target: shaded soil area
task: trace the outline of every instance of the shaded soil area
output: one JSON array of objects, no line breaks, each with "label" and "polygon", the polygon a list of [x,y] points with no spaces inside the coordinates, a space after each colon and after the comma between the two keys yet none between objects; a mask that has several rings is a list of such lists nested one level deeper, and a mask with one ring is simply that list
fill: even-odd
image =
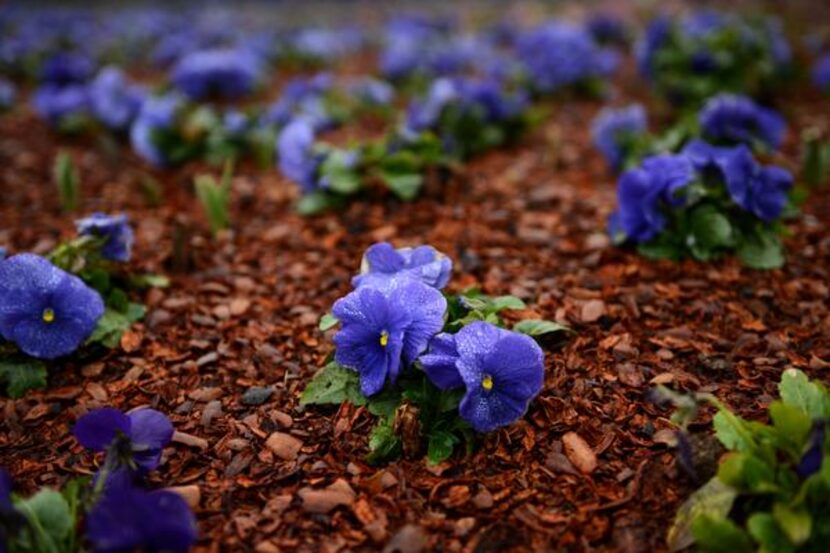
[{"label": "shaded soil area", "polygon": [[[56,365],[50,374],[50,388],[18,400],[0,400],[0,465],[7,466],[24,493],[94,471],[94,460],[71,437],[72,423],[86,410],[107,404],[124,409],[147,405],[169,413],[179,432],[154,480],[165,485],[199,487],[200,551],[479,551],[661,551],[675,508],[696,485],[678,469],[665,439],[670,413],[647,400],[648,391],[658,382],[683,390],[711,391],[747,418],[762,416],[784,368],[795,365],[814,377],[826,377],[830,355],[830,190],[815,191],[786,241],[789,261],[783,270],[760,272],[741,268],[733,258],[711,264],[655,262],[610,246],[603,230],[616,201],[612,180],[590,143],[587,127],[602,102],[571,99],[550,105],[550,119],[518,146],[484,155],[441,183],[436,178],[422,198],[408,205],[376,193],[341,211],[306,220],[292,213],[295,188],[275,171],[261,172],[244,163],[234,179],[233,231],[213,240],[192,190],[192,175],[212,169],[196,163],[172,171],[152,172],[125,149],[113,151],[88,138],[59,138],[31,115],[19,112],[0,118],[0,243],[14,250],[48,251],[59,238],[73,235],[72,216],[60,213],[50,174],[53,157],[61,147],[71,152],[83,180],[82,211],[126,211],[137,229],[133,269],[169,274],[171,287],[147,292],[148,317],[125,336],[118,350]],[[371,419],[362,408],[300,408],[297,397],[332,349],[331,339],[316,328],[319,317],[347,290],[365,247],[382,239],[399,245],[432,244],[455,259],[454,291],[475,285],[492,294],[515,294],[531,307],[515,317],[540,317],[568,322],[578,333],[565,343],[546,343],[546,386],[523,421],[486,437],[469,457],[457,456],[436,468],[417,458],[374,468],[363,462]],[[828,113],[826,101],[793,96],[783,107],[793,130],[807,124],[827,125],[815,114]],[[592,473],[579,472],[565,453],[563,435],[577,433],[598,457]],[[147,174],[159,181],[164,201],[152,207],[142,185]],[[779,161],[796,168],[795,132],[790,133],[789,150]],[[708,433],[706,415],[694,429]]]}]

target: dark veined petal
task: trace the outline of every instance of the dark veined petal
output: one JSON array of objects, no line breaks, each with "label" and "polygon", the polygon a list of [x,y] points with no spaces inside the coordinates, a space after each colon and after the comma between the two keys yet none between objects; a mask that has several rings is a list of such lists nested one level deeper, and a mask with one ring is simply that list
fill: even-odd
[{"label": "dark veined petal", "polygon": [[129,436],[131,432],[131,421],[129,417],[117,409],[111,408],[100,408],[89,412],[79,418],[74,427],[73,434],[81,445],[95,451],[103,451],[115,440],[119,433]]}]

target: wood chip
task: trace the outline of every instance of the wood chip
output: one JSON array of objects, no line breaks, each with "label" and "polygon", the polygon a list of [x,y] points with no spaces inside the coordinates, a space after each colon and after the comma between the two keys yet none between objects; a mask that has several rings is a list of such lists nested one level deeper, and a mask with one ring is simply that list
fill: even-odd
[{"label": "wood chip", "polygon": [[268,438],[265,445],[279,458],[290,461],[295,459],[303,445],[303,442],[297,438],[288,434],[280,432],[273,432]]},{"label": "wood chip", "polygon": [[568,432],[562,438],[563,443],[566,455],[573,465],[584,474],[589,474],[595,470],[597,466],[597,459],[595,453],[583,438],[578,434],[574,432]]}]

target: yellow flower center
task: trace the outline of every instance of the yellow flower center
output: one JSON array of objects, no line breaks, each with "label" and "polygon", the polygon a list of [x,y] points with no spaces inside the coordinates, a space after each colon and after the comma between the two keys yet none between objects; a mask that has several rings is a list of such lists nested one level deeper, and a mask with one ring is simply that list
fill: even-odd
[{"label": "yellow flower center", "polygon": [[43,312],[42,314],[42,318],[44,322],[48,323],[52,323],[55,319],[55,315],[54,310],[50,308],[46,308]]},{"label": "yellow flower center", "polygon": [[380,345],[385,348],[388,344],[389,339],[389,335],[387,331],[383,331],[380,336]]},{"label": "yellow flower center", "polygon": [[481,386],[485,391],[489,391],[493,389],[494,383],[492,377],[488,375],[485,375],[481,382]]}]

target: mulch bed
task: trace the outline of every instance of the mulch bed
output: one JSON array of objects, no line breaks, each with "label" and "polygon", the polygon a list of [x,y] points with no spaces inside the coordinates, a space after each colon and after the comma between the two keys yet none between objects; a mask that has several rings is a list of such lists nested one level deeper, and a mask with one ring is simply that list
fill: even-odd
[{"label": "mulch bed", "polygon": [[[614,182],[590,144],[587,127],[602,102],[573,99],[551,104],[551,119],[517,147],[486,154],[409,205],[387,197],[359,200],[343,211],[305,220],[291,211],[295,188],[275,171],[261,172],[244,163],[234,179],[233,231],[213,240],[192,191],[192,175],[212,169],[195,162],[177,170],[152,172],[126,150],[114,155],[88,138],[59,138],[31,115],[19,111],[0,118],[0,244],[19,250],[47,251],[60,237],[72,236],[72,216],[61,214],[50,175],[53,157],[60,147],[70,150],[83,180],[82,211],[127,211],[137,229],[134,269],[166,273],[173,279],[170,288],[147,292],[148,318],[123,337],[121,349],[57,367],[50,375],[50,388],[18,400],[0,400],[0,459],[25,493],[92,472],[93,460],[70,435],[71,424],[87,409],[107,405],[126,409],[147,404],[170,414],[180,435],[166,451],[157,481],[199,490],[200,550],[256,552],[370,550],[430,551],[665,550],[665,533],[679,503],[698,485],[681,472],[666,441],[670,412],[651,403],[646,396],[657,382],[682,390],[711,391],[747,418],[763,416],[784,367],[796,366],[825,381],[830,357],[830,190],[815,191],[786,241],[789,262],[781,271],[761,272],[741,268],[734,259],[711,263],[650,261],[610,246],[603,230],[615,202]],[[548,343],[546,387],[523,421],[487,437],[469,458],[457,456],[436,468],[417,458],[372,468],[363,461],[371,419],[361,408],[300,408],[297,397],[333,346],[317,328],[318,317],[346,292],[364,248],[381,239],[404,245],[429,243],[455,259],[454,290],[476,285],[491,294],[514,294],[528,301],[529,312],[516,314],[566,321],[579,333],[569,341]],[[826,100],[795,95],[782,106],[793,130],[808,124],[828,125],[816,114],[829,113]],[[581,436],[598,458],[591,474],[578,471],[562,444],[568,432]],[[140,183],[147,173],[160,182],[165,201],[149,207]],[[783,162],[796,169],[797,133],[792,132]],[[693,430],[707,433],[706,414]],[[701,447],[700,456],[713,458],[717,450]]]}]

